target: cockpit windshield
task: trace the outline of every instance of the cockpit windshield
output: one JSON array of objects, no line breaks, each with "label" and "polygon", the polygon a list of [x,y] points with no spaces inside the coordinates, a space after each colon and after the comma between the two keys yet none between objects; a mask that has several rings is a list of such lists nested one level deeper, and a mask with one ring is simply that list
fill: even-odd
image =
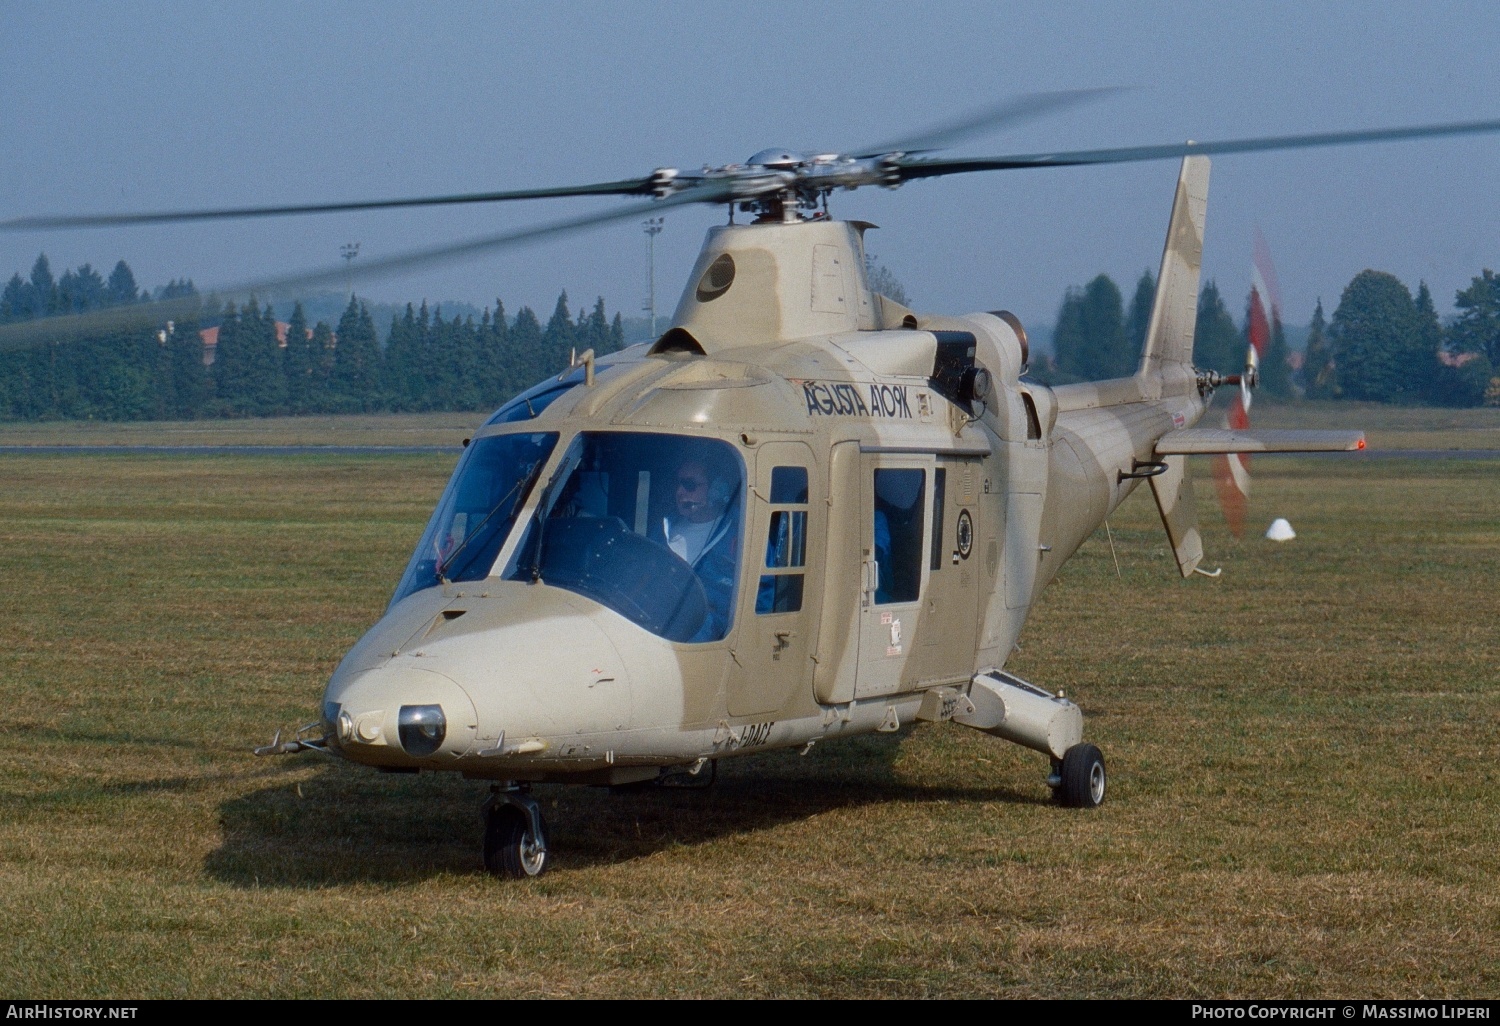
[{"label": "cockpit windshield", "polygon": [[478,580],[488,576],[502,545],[557,441],[557,433],[495,435],[478,439],[467,449],[422,537],[393,598],[393,603],[415,592],[448,581]]},{"label": "cockpit windshield", "polygon": [[716,440],[643,433],[583,433],[574,440],[561,461],[505,574],[512,579],[540,581],[594,599],[659,637],[678,642],[707,642],[725,638],[732,622],[741,548],[744,498],[744,464],[732,446]]},{"label": "cockpit windshield", "polygon": [[485,422],[484,426],[513,423],[534,419],[556,400],[584,380],[584,372],[581,366],[559,379],[548,379],[516,396],[502,407]]}]

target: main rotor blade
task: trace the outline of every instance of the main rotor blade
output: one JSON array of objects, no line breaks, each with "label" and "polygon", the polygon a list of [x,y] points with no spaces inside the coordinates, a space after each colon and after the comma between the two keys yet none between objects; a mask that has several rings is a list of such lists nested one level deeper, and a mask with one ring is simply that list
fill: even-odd
[{"label": "main rotor blade", "polygon": [[245,283],[189,297],[112,308],[80,314],[38,319],[0,327],[0,352],[49,343],[60,343],[117,332],[158,328],[170,320],[183,320],[197,315],[207,294],[224,300],[343,284],[352,278],[362,280],[386,274],[441,265],[479,254],[554,238],[673,207],[693,204],[726,202],[738,195],[735,182],[716,181],[697,185],[660,200],[650,200],[577,217],[373,260],[357,268],[342,267]]},{"label": "main rotor blade", "polygon": [[16,232],[21,231],[158,224],[413,207],[487,203],[517,200],[599,195],[645,195],[651,192],[652,178],[644,178],[569,187],[559,187],[337,203],[207,209],[202,210],[98,215],[47,215],[17,218],[0,222],[0,231]]},{"label": "main rotor blade", "polygon": [[931,127],[915,135],[881,144],[860,149],[850,154],[858,159],[896,152],[913,153],[944,148],[964,138],[1097,100],[1124,91],[1120,86],[1099,88],[1037,93],[1010,98]]},{"label": "main rotor blade", "polygon": [[1209,155],[1295,149],[1499,132],[1500,119],[1431,126],[1256,138],[1204,143],[1189,143],[1025,155],[970,158],[902,160],[898,162],[898,172],[902,181],[968,172],[1122,163],[1177,158],[1192,155]]}]

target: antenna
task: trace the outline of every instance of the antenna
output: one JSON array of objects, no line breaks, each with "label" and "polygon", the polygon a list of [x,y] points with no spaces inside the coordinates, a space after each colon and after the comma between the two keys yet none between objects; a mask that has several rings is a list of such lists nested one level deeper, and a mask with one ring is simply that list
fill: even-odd
[{"label": "antenna", "polygon": [[350,298],[353,299],[352,275],[352,262],[359,253],[360,242],[345,243],[341,248],[341,254],[346,263],[346,280]]},{"label": "antenna", "polygon": [[649,315],[650,321],[650,337],[654,340],[657,336],[657,324],[655,294],[654,263],[654,249],[655,237],[663,230],[664,218],[656,217],[643,222],[644,230],[648,237],[648,296],[645,308]]}]

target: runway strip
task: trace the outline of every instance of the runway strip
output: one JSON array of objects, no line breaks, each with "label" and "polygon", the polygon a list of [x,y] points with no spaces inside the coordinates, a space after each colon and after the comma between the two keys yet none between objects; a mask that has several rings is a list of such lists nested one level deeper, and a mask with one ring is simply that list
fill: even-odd
[{"label": "runway strip", "polygon": [[[461,451],[461,446],[252,445],[0,445],[0,455],[98,455],[121,454],[162,455],[378,455],[457,453]],[[1409,458],[1414,459],[1500,459],[1500,449],[1367,449],[1356,451],[1317,453],[1257,453],[1256,456],[1294,455],[1300,457],[1314,456],[1353,459]]]},{"label": "runway strip", "polygon": [[419,446],[251,445],[0,445],[0,455],[99,455],[122,454],[159,455],[378,455],[457,453],[462,451],[462,446]]}]

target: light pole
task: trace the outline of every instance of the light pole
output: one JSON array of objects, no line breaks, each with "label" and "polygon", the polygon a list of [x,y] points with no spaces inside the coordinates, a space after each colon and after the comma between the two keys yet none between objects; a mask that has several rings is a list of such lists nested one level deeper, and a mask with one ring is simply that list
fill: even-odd
[{"label": "light pole", "polygon": [[654,246],[655,238],[663,229],[664,218],[658,217],[649,219],[643,222],[644,230],[648,237],[648,297],[646,308],[650,318],[650,337],[654,340],[657,336],[654,272]]},{"label": "light pole", "polygon": [[359,254],[360,242],[347,243],[341,247],[341,254],[346,263],[346,279],[351,302],[353,298],[352,277],[352,261]]}]

